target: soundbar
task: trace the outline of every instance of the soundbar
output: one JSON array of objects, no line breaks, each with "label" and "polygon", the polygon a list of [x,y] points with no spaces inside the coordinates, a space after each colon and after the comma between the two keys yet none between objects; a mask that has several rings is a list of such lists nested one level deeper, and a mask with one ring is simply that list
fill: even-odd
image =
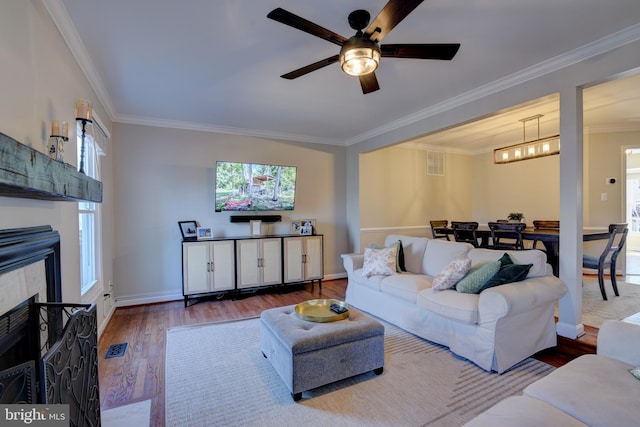
[{"label": "soundbar", "polygon": [[282,219],[282,215],[230,215],[230,223],[239,223],[248,222],[256,220],[259,220],[266,223],[280,222]]}]

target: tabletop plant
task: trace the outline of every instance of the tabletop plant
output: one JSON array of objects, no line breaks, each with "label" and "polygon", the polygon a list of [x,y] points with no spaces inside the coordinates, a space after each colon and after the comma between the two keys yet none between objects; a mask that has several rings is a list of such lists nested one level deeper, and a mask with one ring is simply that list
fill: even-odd
[{"label": "tabletop plant", "polygon": [[509,212],[507,219],[511,221],[515,221],[520,222],[524,219],[524,214],[519,212],[511,212],[510,214]]}]

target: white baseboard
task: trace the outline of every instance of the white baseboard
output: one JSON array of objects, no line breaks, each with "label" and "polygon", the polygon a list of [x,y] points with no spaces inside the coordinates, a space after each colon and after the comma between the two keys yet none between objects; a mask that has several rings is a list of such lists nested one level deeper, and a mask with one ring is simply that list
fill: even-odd
[{"label": "white baseboard", "polygon": [[[111,310],[108,317],[110,318],[113,312],[116,307],[124,307],[174,301],[182,301],[185,297],[180,293],[171,292],[173,293],[143,294],[145,295],[116,296],[115,303]],[[323,281],[342,279],[347,277],[346,271],[345,273],[341,273],[331,274],[324,277]],[[105,326],[108,321],[103,323]]]}]

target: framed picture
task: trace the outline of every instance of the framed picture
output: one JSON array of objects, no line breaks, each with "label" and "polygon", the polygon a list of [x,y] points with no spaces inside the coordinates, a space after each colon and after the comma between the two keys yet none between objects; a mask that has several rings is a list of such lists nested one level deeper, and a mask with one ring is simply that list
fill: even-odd
[{"label": "framed picture", "polygon": [[196,238],[196,234],[198,225],[196,221],[179,221],[178,223],[183,239],[191,239]]},{"label": "framed picture", "polygon": [[300,220],[293,220],[291,223],[291,234],[299,234],[300,232],[300,228],[301,224]]},{"label": "framed picture", "polygon": [[299,235],[312,235],[313,231],[313,227],[309,225],[304,226],[304,225],[300,227]]},{"label": "framed picture", "polygon": [[209,227],[197,227],[197,239],[200,240],[205,239],[209,239],[213,237],[212,234],[212,229]]},{"label": "framed picture", "polygon": [[260,220],[251,220],[250,223],[250,235],[253,236],[258,236],[262,234],[261,229],[261,225],[262,221]]},{"label": "framed picture", "polygon": [[300,227],[310,227],[312,232],[307,234],[313,234],[314,230],[315,232],[316,224],[316,220],[314,219],[300,219]]}]

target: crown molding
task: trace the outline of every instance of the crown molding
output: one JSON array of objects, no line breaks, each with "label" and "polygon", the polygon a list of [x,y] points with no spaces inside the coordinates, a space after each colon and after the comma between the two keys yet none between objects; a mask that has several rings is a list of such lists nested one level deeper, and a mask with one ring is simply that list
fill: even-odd
[{"label": "crown molding", "polygon": [[[353,145],[406,126],[521,84],[640,39],[640,24],[637,24],[578,48],[472,90],[378,127],[345,140],[336,140],[305,135],[300,135],[259,130],[211,125],[118,114],[105,87],[96,70],[61,0],[42,0],[68,47],[112,121],[116,122],[151,126],[247,136],[291,141],[344,146]],[[460,150],[459,154],[470,154]],[[436,148],[442,152],[441,147]]]},{"label": "crown molding", "polygon": [[150,126],[215,133],[254,137],[270,139],[320,144],[344,146],[343,141],[324,138],[313,137],[305,135],[290,134],[242,128],[238,128],[197,123],[137,116],[127,115],[118,115],[113,118],[113,122]]},{"label": "crown molding", "polygon": [[110,97],[91,60],[78,34],[64,5],[61,0],[42,0],[43,3],[79,66],[95,92],[100,102],[107,112],[111,119],[115,116],[116,112]]},{"label": "crown molding", "polygon": [[593,42],[527,68],[500,79],[439,103],[417,112],[346,140],[345,144],[349,146],[389,132],[428,118],[463,105],[486,97],[585,60],[635,41],[640,40],[640,23],[632,26]]},{"label": "crown molding", "polygon": [[623,132],[636,132],[640,131],[640,123],[630,123],[626,124],[607,125],[599,126],[591,126],[585,128],[585,133],[588,134],[618,133]]}]

